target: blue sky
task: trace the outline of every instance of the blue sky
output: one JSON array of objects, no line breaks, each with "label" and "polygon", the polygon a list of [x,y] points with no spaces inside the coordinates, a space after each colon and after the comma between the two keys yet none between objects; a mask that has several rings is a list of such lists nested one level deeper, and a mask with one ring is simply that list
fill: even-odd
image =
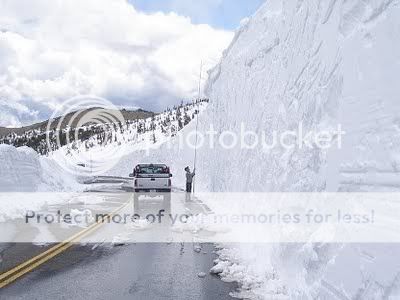
[{"label": "blue sky", "polygon": [[265,0],[128,0],[134,5],[136,9],[146,12],[154,12],[161,11],[166,13],[171,12],[190,17],[193,23],[198,24],[205,23],[217,28],[221,28],[229,30],[233,30],[237,28],[240,21],[242,19],[253,14]]}]

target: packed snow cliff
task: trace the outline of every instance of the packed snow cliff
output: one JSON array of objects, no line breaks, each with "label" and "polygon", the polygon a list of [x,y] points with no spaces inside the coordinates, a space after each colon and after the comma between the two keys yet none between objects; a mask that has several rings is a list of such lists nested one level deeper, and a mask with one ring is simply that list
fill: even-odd
[{"label": "packed snow cliff", "polygon": [[398,1],[349,1],[332,0],[328,1],[269,1],[245,24],[239,29],[233,43],[226,51],[221,64],[212,71],[207,91],[212,102],[207,117],[201,124],[204,131],[211,122],[219,133],[225,130],[240,131],[240,125],[243,121],[247,129],[257,132],[296,130],[300,121],[306,130],[330,130],[340,124],[346,133],[342,150],[332,149],[327,151],[304,149],[283,150],[278,148],[271,151],[234,149],[229,151],[219,148],[200,154],[199,161],[203,162],[202,171],[208,174],[209,182],[205,182],[206,186],[217,191],[377,191],[400,189],[399,157],[400,149],[400,87],[397,82],[400,71],[400,9]]}]

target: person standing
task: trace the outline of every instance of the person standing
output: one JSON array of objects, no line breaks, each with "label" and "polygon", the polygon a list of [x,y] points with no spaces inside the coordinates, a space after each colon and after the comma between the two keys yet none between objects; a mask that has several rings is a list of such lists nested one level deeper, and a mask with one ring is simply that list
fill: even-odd
[{"label": "person standing", "polygon": [[185,169],[186,173],[186,193],[191,194],[192,190],[192,186],[193,178],[195,175],[195,168],[192,173],[189,168],[188,165]]}]

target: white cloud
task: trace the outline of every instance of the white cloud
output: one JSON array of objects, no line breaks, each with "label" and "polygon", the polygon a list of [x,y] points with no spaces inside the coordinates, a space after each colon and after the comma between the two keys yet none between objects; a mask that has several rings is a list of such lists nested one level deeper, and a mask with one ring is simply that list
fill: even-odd
[{"label": "white cloud", "polygon": [[[231,40],[233,33],[214,29],[207,25],[195,25],[187,18],[173,14],[158,13],[149,15],[138,11],[124,0],[68,0],[37,0],[33,1],[13,0],[0,0],[0,100],[0,111],[8,111],[10,122],[16,123],[16,118],[24,122],[31,121],[30,116],[45,117],[59,103],[70,97],[82,94],[93,94],[108,98],[117,105],[138,106],[158,110],[172,104],[178,98],[194,96],[200,59],[214,61],[218,59]],[[7,123],[3,112],[1,124]]]}]

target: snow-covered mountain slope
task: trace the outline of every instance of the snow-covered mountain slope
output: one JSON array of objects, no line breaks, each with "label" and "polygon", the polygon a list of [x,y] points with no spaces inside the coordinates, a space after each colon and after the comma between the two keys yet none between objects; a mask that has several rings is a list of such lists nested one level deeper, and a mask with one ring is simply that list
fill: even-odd
[{"label": "snow-covered mountain slope", "polygon": [[[206,108],[208,104],[208,99],[201,99],[192,102],[180,105],[149,118],[133,121],[126,122],[125,124],[100,125],[102,128],[101,132],[93,134],[87,139],[74,141],[52,152],[49,156],[55,160],[67,170],[75,174],[91,176],[96,175],[102,175],[127,176],[133,169],[136,164],[146,162],[151,162],[155,163],[160,161],[160,155],[156,155],[150,159],[149,154],[159,153],[158,148],[170,141],[181,135],[183,129],[193,126],[194,121],[198,113],[202,113]],[[82,132],[89,129],[81,128]],[[92,128],[91,132],[97,131]]]}]

